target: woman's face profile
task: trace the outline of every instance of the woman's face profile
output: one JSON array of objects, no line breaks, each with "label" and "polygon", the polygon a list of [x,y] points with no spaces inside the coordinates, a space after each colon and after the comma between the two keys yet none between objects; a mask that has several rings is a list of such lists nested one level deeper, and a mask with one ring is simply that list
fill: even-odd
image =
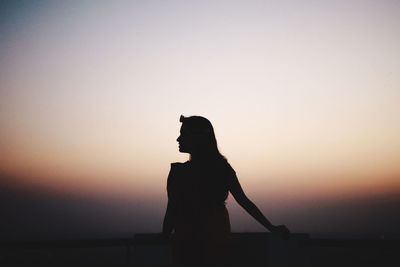
[{"label": "woman's face profile", "polygon": [[180,134],[176,141],[178,142],[179,146],[179,151],[185,153],[192,153],[196,146],[196,143],[194,137],[186,127],[185,127],[183,123],[180,130]]}]

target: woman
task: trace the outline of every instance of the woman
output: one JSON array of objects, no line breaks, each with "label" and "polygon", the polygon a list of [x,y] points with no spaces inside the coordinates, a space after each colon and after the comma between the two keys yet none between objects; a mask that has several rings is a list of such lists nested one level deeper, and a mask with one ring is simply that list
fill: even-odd
[{"label": "woman", "polygon": [[230,226],[229,216],[225,204],[229,191],[239,204],[255,219],[271,232],[275,232],[288,237],[289,231],[284,225],[274,226],[247,197],[242,189],[235,172],[223,155],[219,152],[212,124],[206,118],[198,116],[185,117],[181,115],[180,120],[181,124],[180,135],[177,140],[180,152],[190,154],[190,160],[184,163],[172,163],[167,183],[168,203],[163,224],[163,236],[168,238],[174,230],[172,241],[173,262],[175,266],[222,266],[227,265],[228,261],[227,255]]}]

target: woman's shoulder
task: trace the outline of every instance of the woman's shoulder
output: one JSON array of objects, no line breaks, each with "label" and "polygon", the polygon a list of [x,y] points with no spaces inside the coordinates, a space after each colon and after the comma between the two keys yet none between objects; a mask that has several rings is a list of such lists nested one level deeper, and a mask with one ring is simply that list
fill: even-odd
[{"label": "woman's shoulder", "polygon": [[187,163],[185,161],[184,163],[180,162],[174,162],[170,164],[171,167],[169,172],[167,180],[168,182],[168,187],[171,183],[175,183],[172,181],[177,181],[181,179],[178,177],[182,177],[184,175],[184,171],[186,167]]},{"label": "woman's shoulder", "polygon": [[188,161],[186,162],[176,162],[170,163],[171,169],[177,169],[184,168],[188,165]]},{"label": "woman's shoulder", "polygon": [[187,168],[188,164],[188,162],[174,162],[170,164],[170,174],[175,174],[180,172]]},{"label": "woman's shoulder", "polygon": [[173,162],[169,164],[172,166],[179,166],[184,165],[188,163],[188,161],[184,162]]}]

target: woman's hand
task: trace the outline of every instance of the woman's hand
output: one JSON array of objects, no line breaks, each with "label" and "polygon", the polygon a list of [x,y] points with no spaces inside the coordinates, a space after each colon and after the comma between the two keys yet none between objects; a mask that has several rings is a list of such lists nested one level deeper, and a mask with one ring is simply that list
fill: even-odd
[{"label": "woman's hand", "polygon": [[281,238],[286,240],[287,239],[290,237],[290,232],[288,228],[284,225],[277,225],[272,227],[271,232],[274,233],[278,234]]}]

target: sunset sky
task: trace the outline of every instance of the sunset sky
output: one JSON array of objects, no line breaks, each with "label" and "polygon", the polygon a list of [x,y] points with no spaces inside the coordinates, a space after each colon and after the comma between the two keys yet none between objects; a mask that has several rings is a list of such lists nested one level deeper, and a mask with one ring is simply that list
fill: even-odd
[{"label": "sunset sky", "polygon": [[[5,177],[0,183],[8,186],[96,199],[123,199],[128,203],[143,203],[159,207],[154,218],[161,219],[166,200],[165,186],[170,162],[187,161],[189,155],[178,153],[176,140],[180,129],[179,116],[202,115],[213,123],[220,149],[234,168],[246,193],[268,215],[279,220],[292,218],[287,224],[295,229],[308,230],[297,226],[296,220],[288,215],[297,205],[390,194],[400,196],[400,1],[346,1],[2,1],[0,5],[0,174]],[[261,230],[251,219],[234,219],[245,215],[229,200],[236,230]],[[144,212],[141,220],[147,220]]]}]

